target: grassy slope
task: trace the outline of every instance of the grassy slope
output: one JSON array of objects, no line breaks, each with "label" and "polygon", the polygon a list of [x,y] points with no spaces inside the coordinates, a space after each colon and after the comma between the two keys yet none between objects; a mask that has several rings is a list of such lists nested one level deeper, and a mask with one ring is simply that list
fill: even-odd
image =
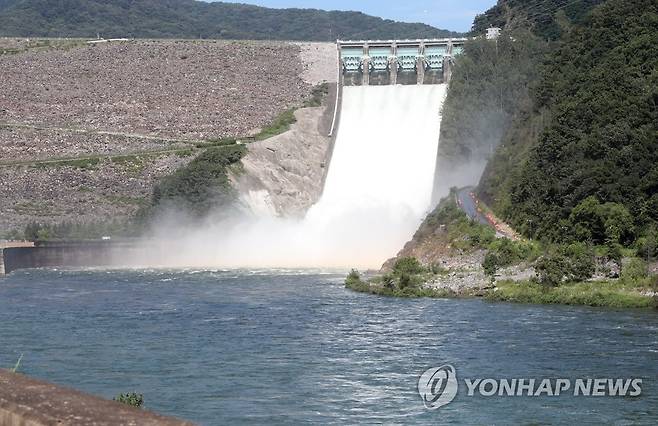
[{"label": "grassy slope", "polygon": [[548,304],[582,305],[598,307],[627,308],[645,308],[658,307],[658,299],[642,295],[635,288],[626,286],[619,282],[587,282],[564,284],[557,287],[547,287],[537,283],[529,282],[515,282],[507,281],[498,283],[496,290],[488,293],[487,299],[494,301],[505,301],[519,303]]}]

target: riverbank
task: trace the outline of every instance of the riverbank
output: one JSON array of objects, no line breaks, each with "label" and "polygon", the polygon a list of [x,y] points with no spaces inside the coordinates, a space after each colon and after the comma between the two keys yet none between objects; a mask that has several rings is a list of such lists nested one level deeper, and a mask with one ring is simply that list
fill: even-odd
[{"label": "riverbank", "polygon": [[580,305],[598,307],[625,308],[658,308],[658,294],[654,289],[628,288],[618,281],[600,281],[563,284],[556,287],[548,287],[529,281],[521,282],[505,281],[500,283],[485,295],[486,300],[520,303],[545,304]]},{"label": "riverbank", "polygon": [[346,280],[346,287],[356,291],[387,296],[410,297],[480,297],[490,300],[522,303],[602,306],[618,308],[647,308],[658,307],[658,264],[646,249],[649,243],[625,247],[619,244],[595,245],[577,241],[567,244],[552,244],[518,237],[513,230],[505,231],[483,203],[478,202],[471,194],[469,188],[454,189],[423,222],[413,237],[395,257],[385,262],[379,274],[362,278],[355,270]]},{"label": "riverbank", "polygon": [[658,277],[654,277],[654,288],[628,286],[619,281],[598,281],[567,283],[554,287],[546,286],[529,280],[519,281],[505,280],[492,284],[457,288],[444,285],[436,285],[437,280],[417,277],[427,281],[402,287],[390,282],[385,282],[380,276],[365,280],[352,272],[345,281],[346,288],[357,292],[389,297],[414,298],[424,297],[435,298],[482,298],[489,301],[528,304],[553,304],[589,306],[593,307],[658,309]]}]

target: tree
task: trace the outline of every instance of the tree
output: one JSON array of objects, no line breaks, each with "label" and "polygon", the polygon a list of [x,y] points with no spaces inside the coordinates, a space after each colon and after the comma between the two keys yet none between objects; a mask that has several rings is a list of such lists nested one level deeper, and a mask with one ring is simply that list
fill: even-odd
[{"label": "tree", "polygon": [[574,243],[569,245],[555,246],[546,254],[537,261],[535,267],[541,283],[548,286],[557,286],[566,281],[572,282],[577,281],[583,281],[591,278],[595,271],[595,259],[593,249],[583,243]]},{"label": "tree", "polygon": [[624,205],[610,202],[602,205],[600,209],[605,233],[606,241],[623,244],[625,245],[633,241],[634,226],[633,219],[631,215]]},{"label": "tree", "polygon": [[402,274],[412,275],[419,274],[425,272],[426,270],[415,257],[403,257],[396,261],[393,267],[393,273],[397,275],[404,275]]},{"label": "tree", "polygon": [[[596,244],[617,243],[628,246],[649,227],[658,224],[658,124],[656,88],[658,81],[655,70],[658,65],[658,33],[655,28],[658,5],[655,0],[608,0],[593,10],[589,16],[562,36],[539,69],[539,78],[530,83],[532,96],[513,119],[481,181],[480,194],[485,201],[493,201],[493,209],[526,236],[563,244],[574,240]],[[566,218],[574,224],[572,232],[564,232],[561,226]]]},{"label": "tree", "polygon": [[591,196],[586,198],[573,209],[570,214],[569,221],[571,224],[573,235],[577,241],[593,242],[592,241],[602,242],[605,236],[605,232],[600,215],[600,211],[601,205],[596,197]]},{"label": "tree", "polygon": [[482,265],[483,266],[485,275],[489,277],[492,285],[495,283],[496,274],[498,269],[499,264],[499,260],[496,254],[489,251],[485,256]]},{"label": "tree", "polygon": [[582,281],[591,278],[595,271],[595,257],[592,248],[583,243],[572,243],[572,244],[565,246],[560,249],[562,254],[567,262],[566,274],[568,281]]},{"label": "tree", "polygon": [[538,259],[535,266],[535,269],[537,273],[541,284],[551,287],[555,287],[559,285],[564,281],[566,270],[566,260],[561,253],[555,252],[556,253],[547,254]]}]

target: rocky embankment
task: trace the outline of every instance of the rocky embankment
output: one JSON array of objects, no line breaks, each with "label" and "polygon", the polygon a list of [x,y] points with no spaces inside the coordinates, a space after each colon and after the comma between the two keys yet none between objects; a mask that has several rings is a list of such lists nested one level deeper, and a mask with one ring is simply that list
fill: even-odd
[{"label": "rocky embankment", "polygon": [[332,138],[328,136],[332,120],[333,105],[335,101],[335,90],[333,86],[321,107],[305,108],[295,111],[296,122],[291,126],[289,131],[265,140],[251,143],[247,154],[242,160],[242,167],[239,174],[233,174],[231,178],[243,204],[256,215],[298,217],[303,216],[310,206],[319,200],[322,190],[332,144]]},{"label": "rocky embankment", "polygon": [[271,122],[282,110],[298,103],[308,94],[309,86],[299,77],[305,69],[301,59],[299,46],[285,43],[202,41],[132,41],[83,46],[64,51],[58,50],[23,53],[3,56],[0,60],[0,121],[6,123],[29,124],[111,131],[170,137],[203,139],[242,135]]},{"label": "rocky embankment", "polygon": [[388,296],[411,297],[460,297],[483,296],[490,300],[524,303],[559,304],[598,306],[622,308],[658,308],[658,280],[656,263],[627,249],[614,259],[602,246],[595,250],[579,243],[563,246],[545,246],[536,241],[508,237],[511,233],[500,232],[497,222],[489,220],[475,220],[472,207],[468,207],[456,190],[442,200],[438,207],[429,214],[413,237],[397,255],[385,263],[378,274],[367,273],[364,280],[356,270],[346,278],[346,286],[356,291]]},{"label": "rocky embankment", "polygon": [[256,215],[301,217],[320,197],[329,161],[332,139],[329,135],[333,118],[334,106],[336,101],[336,76],[337,52],[334,44],[320,43],[299,43],[304,66],[302,77],[308,84],[316,85],[323,82],[329,83],[327,96],[322,99],[322,105],[318,107],[303,108],[295,111],[296,122],[292,124],[289,131],[262,141],[250,143],[248,152],[242,160],[242,166],[239,174],[233,173],[231,179],[243,205]]},{"label": "rocky embankment", "polygon": [[324,80],[335,80],[335,45],[311,43],[204,41],[135,41],[89,45],[79,41],[50,49],[52,44],[3,40],[5,54],[0,55],[0,153],[0,234],[23,227],[33,221],[44,223],[102,221],[128,217],[148,198],[155,182],[188,162],[198,151],[200,142],[226,137],[243,136],[255,133],[289,108],[298,106],[309,96],[312,86]]}]

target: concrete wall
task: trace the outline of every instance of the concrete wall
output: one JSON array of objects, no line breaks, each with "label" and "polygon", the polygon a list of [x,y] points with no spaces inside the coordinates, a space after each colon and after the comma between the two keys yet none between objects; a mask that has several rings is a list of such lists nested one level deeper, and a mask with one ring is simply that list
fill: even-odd
[{"label": "concrete wall", "polygon": [[341,73],[339,73],[339,81],[336,87],[332,87],[328,101],[328,105],[331,106],[333,105],[335,109],[335,115],[333,119],[331,132],[329,136],[330,140],[329,146],[325,154],[325,158],[323,164],[324,167],[321,185],[321,195],[324,190],[326,180],[329,170],[337,136],[340,123],[342,102],[343,86]]},{"label": "concrete wall", "polygon": [[71,389],[58,386],[0,369],[0,425],[9,426],[77,425],[81,426],[126,425],[162,426],[181,426],[192,425],[192,423],[155,414],[145,410],[134,408],[124,404],[99,398]]},{"label": "concrete wall", "polygon": [[12,247],[3,249],[4,265],[4,272],[8,274],[14,270],[45,267],[78,267],[101,266],[110,266],[117,263],[115,261],[119,255],[140,248],[133,242],[93,241],[85,241],[83,242],[69,242],[43,243],[33,247]]},{"label": "concrete wall", "polygon": [[5,250],[10,248],[33,247],[35,243],[28,241],[0,241],[0,276],[1,276],[8,272],[5,267]]}]

